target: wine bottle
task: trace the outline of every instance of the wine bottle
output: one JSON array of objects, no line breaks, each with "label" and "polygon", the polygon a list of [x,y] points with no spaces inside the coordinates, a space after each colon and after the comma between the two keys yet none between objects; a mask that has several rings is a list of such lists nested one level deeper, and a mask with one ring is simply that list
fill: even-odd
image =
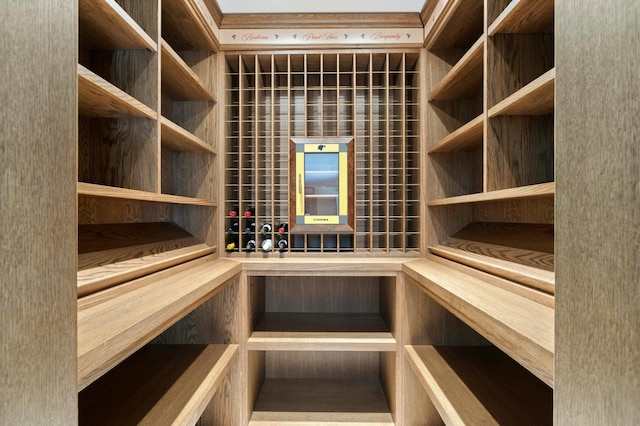
[{"label": "wine bottle", "polygon": [[234,218],[238,216],[239,214],[239,209],[236,207],[231,210],[230,209],[229,214],[228,212],[229,217]]},{"label": "wine bottle", "polygon": [[254,251],[256,248],[256,243],[255,239],[251,238],[247,241],[247,242],[245,246],[246,249],[250,251]]},{"label": "wine bottle", "polygon": [[248,218],[254,216],[255,216],[255,208],[249,208],[245,210],[243,214],[243,217]]},{"label": "wine bottle", "polygon": [[226,250],[229,252],[236,250],[238,246],[238,236],[234,234],[230,234],[227,239]]},{"label": "wine bottle", "polygon": [[272,232],[272,225],[269,223],[267,223],[262,226],[261,231],[264,234],[268,234]]},{"label": "wine bottle", "polygon": [[244,228],[244,232],[248,234],[253,233],[255,232],[256,226],[255,222],[254,221],[250,221],[252,222],[247,223],[246,227]]},{"label": "wine bottle", "polygon": [[264,238],[266,239],[262,240],[261,247],[262,251],[265,252],[271,252],[273,248],[273,244],[271,238]]},{"label": "wine bottle", "polygon": [[288,224],[286,221],[278,226],[278,232],[280,235],[284,234],[288,232]]},{"label": "wine bottle", "polygon": [[288,240],[285,238],[280,238],[277,244],[279,251],[283,252],[287,250],[288,246]]},{"label": "wine bottle", "polygon": [[227,230],[227,234],[228,232],[229,234],[239,232],[239,225],[240,227],[239,221],[236,220],[232,222],[230,226]]}]

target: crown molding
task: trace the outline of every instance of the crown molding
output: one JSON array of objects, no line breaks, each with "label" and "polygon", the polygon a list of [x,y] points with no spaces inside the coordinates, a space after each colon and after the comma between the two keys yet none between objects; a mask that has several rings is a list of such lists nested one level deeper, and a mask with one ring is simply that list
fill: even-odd
[{"label": "crown molding", "polygon": [[223,14],[218,4],[217,0],[203,0],[205,4],[209,10],[214,20],[218,26],[219,27],[220,27],[223,19]]},{"label": "crown molding", "polygon": [[420,18],[423,25],[424,26],[426,26],[428,20],[435,8],[437,1],[438,0],[426,0],[421,12],[420,13]]},{"label": "crown molding", "polygon": [[275,29],[298,28],[306,29],[321,28],[360,28],[364,27],[373,28],[423,28],[424,26],[418,13],[401,13],[337,14],[326,13],[316,14],[302,13],[304,14],[224,14],[219,29]]}]

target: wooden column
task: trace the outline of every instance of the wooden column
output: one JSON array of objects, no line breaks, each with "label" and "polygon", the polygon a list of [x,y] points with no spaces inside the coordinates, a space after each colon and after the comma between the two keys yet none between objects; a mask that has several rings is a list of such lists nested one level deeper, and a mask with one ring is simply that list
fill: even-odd
[{"label": "wooden column", "polygon": [[77,77],[77,3],[64,0],[4,1],[0,18],[0,100],[0,313],[0,417],[2,424],[23,425],[69,425],[77,423],[76,363],[76,261],[77,232],[76,225]]},{"label": "wooden column", "polygon": [[640,72],[640,4],[635,0],[604,2],[597,0],[557,0],[556,4],[557,50],[556,110],[557,130],[556,160],[557,174],[556,213],[556,303],[555,424],[562,425],[638,424],[640,420],[640,389],[638,385],[640,374],[640,182]]}]

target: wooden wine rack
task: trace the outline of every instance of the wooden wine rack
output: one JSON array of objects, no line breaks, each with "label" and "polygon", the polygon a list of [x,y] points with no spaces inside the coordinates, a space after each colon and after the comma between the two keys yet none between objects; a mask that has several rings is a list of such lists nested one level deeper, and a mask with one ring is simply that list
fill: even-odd
[{"label": "wooden wine rack", "polygon": [[[329,53],[277,53],[273,54],[227,53],[226,98],[226,211],[255,208],[255,231],[244,233],[245,224],[241,222],[238,232],[229,232],[226,238],[238,241],[234,253],[247,253],[245,239],[278,238],[277,234],[261,235],[260,226],[264,223],[288,223],[289,201],[289,139],[296,137],[353,137],[356,144],[356,225],[353,234],[290,234],[287,254],[316,252],[370,254],[379,255],[417,253],[419,249],[419,112],[418,51],[393,51],[360,53],[333,51]],[[227,216],[227,226],[234,218]]]}]

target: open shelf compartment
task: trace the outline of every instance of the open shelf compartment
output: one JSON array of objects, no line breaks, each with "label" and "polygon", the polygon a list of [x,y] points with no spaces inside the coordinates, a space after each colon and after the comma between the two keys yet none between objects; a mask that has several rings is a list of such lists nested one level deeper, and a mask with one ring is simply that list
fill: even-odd
[{"label": "open shelf compartment", "polygon": [[147,425],[170,424],[196,424],[214,394],[237,357],[238,345],[163,345],[153,344],[144,347],[79,394],[79,425]]}]

